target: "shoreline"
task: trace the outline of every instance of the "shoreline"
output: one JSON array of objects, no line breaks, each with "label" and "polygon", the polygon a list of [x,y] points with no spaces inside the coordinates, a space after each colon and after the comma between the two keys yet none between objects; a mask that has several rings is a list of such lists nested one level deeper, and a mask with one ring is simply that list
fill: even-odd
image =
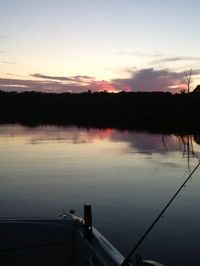
[{"label": "shoreline", "polygon": [[66,126],[75,125],[79,127],[94,128],[114,128],[122,130],[131,130],[148,131],[161,133],[165,132],[170,133],[179,132],[186,133],[200,133],[200,93],[180,94],[173,94],[161,92],[157,93],[124,93],[112,94],[103,92],[99,93],[89,93],[73,94],[69,93],[59,94],[48,93],[26,92],[21,93],[13,92],[4,92],[0,91],[0,124],[21,124],[27,126],[47,125],[49,124],[61,126]]}]

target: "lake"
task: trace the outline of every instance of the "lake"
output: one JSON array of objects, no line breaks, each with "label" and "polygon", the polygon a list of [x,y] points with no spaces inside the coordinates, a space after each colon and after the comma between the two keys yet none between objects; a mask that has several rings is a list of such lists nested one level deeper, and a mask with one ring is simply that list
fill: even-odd
[{"label": "lake", "polygon": [[[92,204],[94,224],[101,233],[110,240],[123,255],[127,255],[147,228],[197,164],[200,157],[200,136],[181,136],[173,134],[164,135],[152,133],[131,131],[126,130],[120,131],[112,128],[104,129],[91,129],[72,127],[40,126],[36,127],[25,127],[18,125],[0,125],[0,217],[55,217],[61,213],[74,209],[81,214],[85,203]],[[200,233],[200,167],[194,174],[185,187],[140,247],[137,254],[141,254],[143,258],[157,260],[166,265],[200,265],[199,241]]]}]

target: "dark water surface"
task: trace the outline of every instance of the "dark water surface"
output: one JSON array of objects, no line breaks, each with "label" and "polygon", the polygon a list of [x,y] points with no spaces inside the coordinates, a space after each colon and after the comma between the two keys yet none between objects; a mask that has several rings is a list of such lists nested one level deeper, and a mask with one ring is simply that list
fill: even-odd
[{"label": "dark water surface", "polygon": [[[17,125],[1,125],[0,133],[0,217],[31,217],[40,216],[44,217],[55,216],[70,209],[75,209],[81,214],[84,203],[90,203],[93,207],[94,225],[125,255],[130,251],[141,235],[150,224],[165,204],[189,174],[189,168],[193,169],[198,162],[200,149],[198,136],[163,135],[128,131],[120,131],[113,129],[100,130],[96,129],[82,129],[74,127],[67,128],[51,126],[28,128]],[[143,257],[157,260],[167,265],[200,265],[200,246],[199,242],[200,234],[200,167],[187,185],[142,245],[138,251]]]}]

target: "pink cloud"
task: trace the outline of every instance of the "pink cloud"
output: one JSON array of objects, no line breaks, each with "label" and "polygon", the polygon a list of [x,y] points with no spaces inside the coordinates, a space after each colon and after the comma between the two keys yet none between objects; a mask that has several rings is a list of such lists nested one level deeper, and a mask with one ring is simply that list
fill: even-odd
[{"label": "pink cloud", "polygon": [[[130,77],[126,78],[122,78],[114,79],[109,81],[103,80],[97,80],[92,77],[79,75],[71,77],[54,76],[50,76],[41,74],[33,74],[30,76],[35,78],[33,79],[27,79],[29,80],[22,79],[0,78],[0,90],[13,91],[30,91],[53,92],[58,93],[69,92],[78,93],[85,92],[89,90],[93,92],[98,91],[117,92],[124,91],[128,92],[133,91],[169,91],[173,93],[179,92],[184,89],[186,89],[186,85],[185,76],[183,72],[179,72],[171,71],[166,69],[160,70],[156,70],[151,68],[137,70],[133,69],[129,71]],[[198,75],[200,72],[199,70],[193,70],[194,75]]]},{"label": "pink cloud", "polygon": [[114,92],[118,92],[120,91],[116,88],[118,87],[115,87],[113,83],[108,81],[103,80],[101,81],[92,81],[89,85],[92,91],[99,91]]},{"label": "pink cloud", "polygon": [[176,72],[167,70],[168,69],[160,70],[156,70],[152,68],[149,68],[145,69],[141,69],[137,71],[133,70],[130,77],[129,78],[121,79],[116,79],[112,81],[115,85],[122,88],[124,87],[128,87],[132,89],[132,91],[161,91],[180,92],[181,89],[185,89],[185,82],[184,73],[180,72]]}]

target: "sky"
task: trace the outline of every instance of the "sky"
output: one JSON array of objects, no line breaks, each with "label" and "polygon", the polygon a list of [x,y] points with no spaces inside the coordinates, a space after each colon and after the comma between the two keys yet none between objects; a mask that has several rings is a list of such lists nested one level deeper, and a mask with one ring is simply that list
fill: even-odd
[{"label": "sky", "polygon": [[166,1],[156,0],[54,0],[0,0],[0,90],[11,91],[15,90],[20,91],[67,92],[100,91],[104,90],[112,92],[125,91],[169,91],[173,93],[186,89],[185,71],[188,74],[192,68],[192,76],[191,91],[200,83],[200,36],[199,32],[200,24],[199,14],[200,6],[200,0],[170,0]]}]

